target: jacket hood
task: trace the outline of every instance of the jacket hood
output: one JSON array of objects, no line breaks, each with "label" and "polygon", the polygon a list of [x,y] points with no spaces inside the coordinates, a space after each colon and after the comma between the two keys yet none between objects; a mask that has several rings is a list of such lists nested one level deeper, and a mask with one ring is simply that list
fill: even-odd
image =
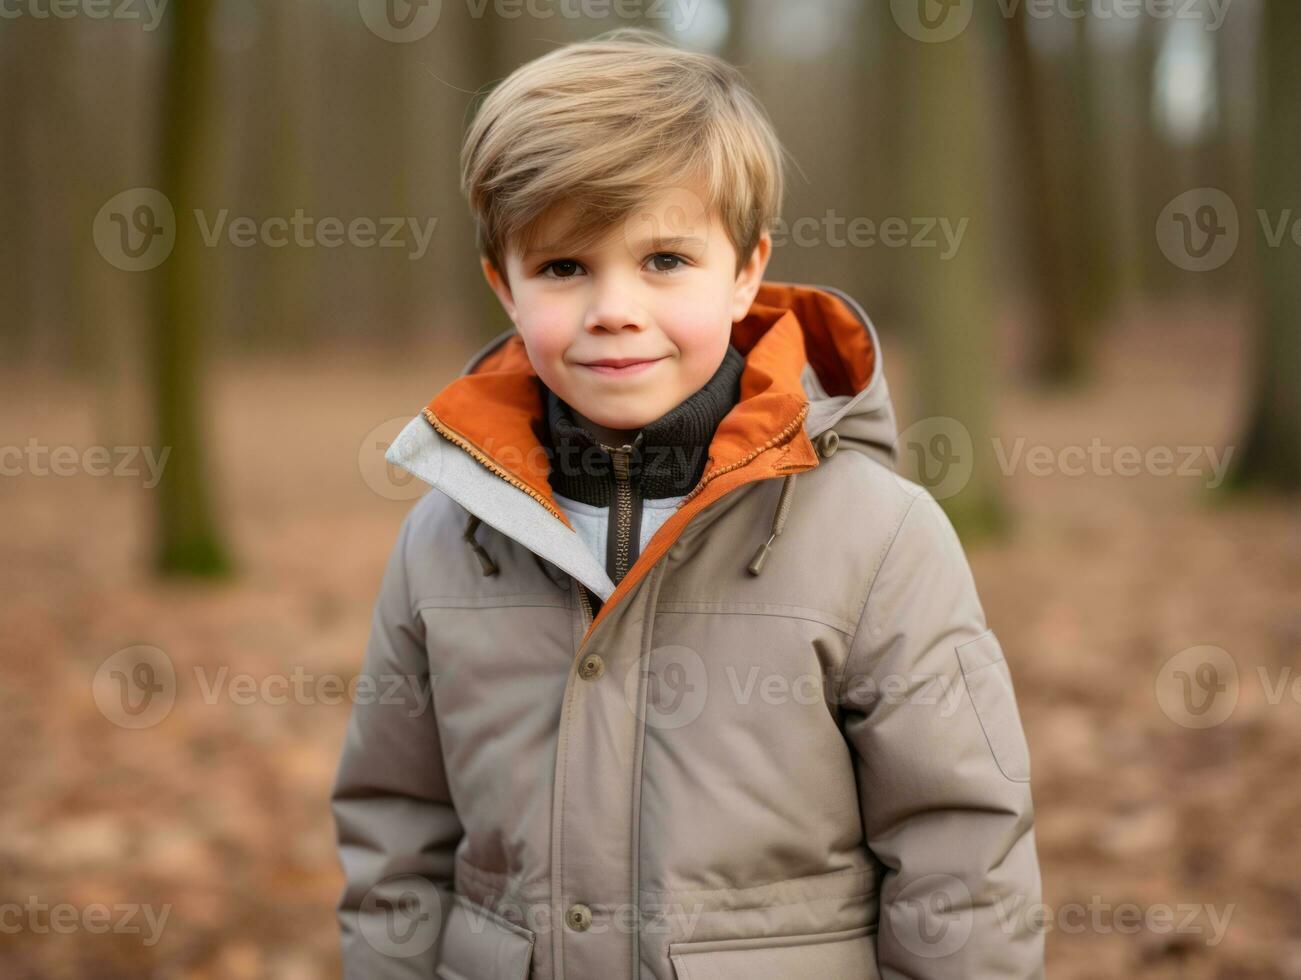
[{"label": "jacket hood", "polygon": [[[857,302],[835,287],[764,281],[747,315],[733,326],[730,341],[745,358],[738,402],[719,424],[710,443],[705,474],[667,525],[663,540],[647,548],[651,563],[697,510],[746,482],[779,476],[787,477],[766,550],[781,529],[796,474],[810,470],[837,448],[862,453],[893,469],[897,460],[897,429],[876,328]],[[490,575],[496,571],[472,537],[480,519],[528,545],[559,531],[573,539],[573,527],[555,501],[548,479],[549,461],[543,448],[545,387],[529,362],[522,338],[511,327],[472,355],[460,374],[436,395],[390,447],[386,458],[446,492],[473,514],[466,536]],[[528,502],[503,496],[503,482],[526,494],[558,520],[561,527],[536,528],[537,521],[520,512]],[[587,567],[585,579],[605,599],[613,588],[603,571]],[[757,575],[763,558],[756,554],[749,570]],[[502,479],[482,481],[485,470]],[[630,574],[621,582],[620,590],[637,577]]]},{"label": "jacket hood", "polygon": [[[876,328],[857,302],[835,287],[763,282],[747,316],[733,326],[731,342],[746,359],[738,404],[719,425],[709,449],[713,468],[734,464],[758,447],[792,437],[799,421],[809,441],[835,427],[842,448],[854,448],[893,468],[897,460],[897,429]],[[527,357],[522,338],[511,327],[473,354],[459,375],[428,403],[422,414],[445,436],[478,450],[519,479],[557,513],[547,477],[549,466],[541,449],[545,389]]]}]

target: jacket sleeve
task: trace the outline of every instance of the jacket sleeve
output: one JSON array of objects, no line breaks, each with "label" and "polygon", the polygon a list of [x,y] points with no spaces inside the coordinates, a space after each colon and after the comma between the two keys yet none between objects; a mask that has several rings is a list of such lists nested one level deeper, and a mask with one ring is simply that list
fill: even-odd
[{"label": "jacket sleeve", "polygon": [[877,957],[882,980],[983,979],[1043,978],[1043,932],[1036,919],[1042,909],[1027,747],[1006,662],[995,634],[988,629],[967,559],[951,522],[928,491],[915,496],[876,568],[850,650],[842,688],[845,732],[854,751],[865,841],[883,866]]},{"label": "jacket sleeve", "polygon": [[406,555],[413,517],[408,513],[384,574],[330,800],[346,887],[337,905],[344,980],[390,980],[433,977],[443,916],[450,907],[455,849],[464,831],[452,804],[441,751],[422,621],[414,612],[408,581]]}]

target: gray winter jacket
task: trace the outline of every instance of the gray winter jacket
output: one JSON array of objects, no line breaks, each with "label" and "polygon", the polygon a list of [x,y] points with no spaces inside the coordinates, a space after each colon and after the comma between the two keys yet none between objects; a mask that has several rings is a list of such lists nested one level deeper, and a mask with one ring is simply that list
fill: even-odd
[{"label": "gray winter jacket", "polygon": [[[705,474],[616,587],[553,500],[536,440],[540,386],[514,330],[495,339],[399,434],[387,457],[433,486],[405,517],[383,581],[332,797],[346,887],[338,904],[345,977],[483,980],[761,980],[1043,977],[1043,936],[1032,915],[1041,899],[1027,749],[1005,656],[985,617],[963,550],[946,514],[923,488],[895,474],[896,428],[876,332],[855,302],[829,288],[767,282],[731,340],[746,357],[740,400],[715,433]],[[579,582],[604,600],[593,618]]]}]

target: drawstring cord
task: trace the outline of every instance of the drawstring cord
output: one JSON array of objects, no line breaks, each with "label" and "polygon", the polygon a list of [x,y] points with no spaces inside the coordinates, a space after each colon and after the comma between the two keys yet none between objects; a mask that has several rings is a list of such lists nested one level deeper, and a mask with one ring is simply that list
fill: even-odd
[{"label": "drawstring cord", "polygon": [[764,563],[776,537],[782,532],[790,508],[792,495],[798,473],[791,473],[785,477],[773,520],[770,535],[757,551],[747,567],[748,572],[752,575],[757,576],[761,573]]},{"label": "drawstring cord", "polygon": [[[768,539],[761,545],[747,567],[747,571],[754,576],[759,575],[776,538],[783,530],[791,505],[797,473],[791,473],[784,478]],[[824,459],[834,454],[838,447],[839,435],[833,430],[827,430],[814,441],[815,449]]]},{"label": "drawstring cord", "polygon": [[475,536],[481,521],[477,515],[471,514],[462,538],[467,542],[480,562],[484,576],[492,576],[498,573],[498,567],[483,547],[477,540]]}]

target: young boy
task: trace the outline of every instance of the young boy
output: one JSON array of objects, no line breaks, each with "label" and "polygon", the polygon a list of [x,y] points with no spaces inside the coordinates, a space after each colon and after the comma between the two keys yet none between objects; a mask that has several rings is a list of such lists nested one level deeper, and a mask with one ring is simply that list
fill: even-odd
[{"label": "young boy", "polygon": [[387,458],[433,485],[405,518],[379,594],[359,688],[332,797],[346,887],[339,904],[345,977],[474,980],[753,980],[1042,977],[1042,934],[1030,921],[1040,898],[1028,756],[1006,660],[986,621],[958,536],[926,490],[894,474],[897,432],[875,329],[853,300],[832,288],[763,282],[782,194],[781,144],[736,70],[712,57],[680,50],[642,31],[625,29],[549,53],[508,76],[483,103],[463,146],[463,186],[479,224],[483,272],[515,326],[489,344],[401,431]]}]

